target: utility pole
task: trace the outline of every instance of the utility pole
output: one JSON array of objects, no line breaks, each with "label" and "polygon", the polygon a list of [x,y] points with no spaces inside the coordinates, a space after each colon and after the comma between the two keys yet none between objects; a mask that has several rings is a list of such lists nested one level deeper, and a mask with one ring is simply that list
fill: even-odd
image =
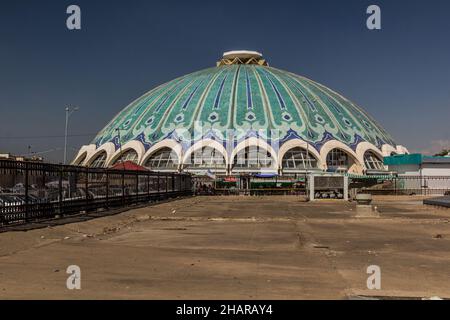
[{"label": "utility pole", "polygon": [[118,139],[120,154],[119,158],[123,168],[123,170],[125,170],[125,166],[123,161],[123,157],[122,146],[120,133],[121,129],[120,128],[116,128]]},{"label": "utility pole", "polygon": [[123,156],[122,150],[122,146],[120,132],[121,129],[120,128],[116,128],[119,146],[120,153],[119,158],[121,162],[123,170],[121,175],[122,193],[122,204],[124,204],[125,198],[125,165],[124,165],[122,156]]},{"label": "utility pole", "polygon": [[67,160],[67,145],[68,127],[68,123],[70,115],[74,112],[79,110],[79,108],[77,107],[66,107],[65,110],[66,114],[65,119],[65,126],[64,145],[64,159],[63,164],[66,164]]}]

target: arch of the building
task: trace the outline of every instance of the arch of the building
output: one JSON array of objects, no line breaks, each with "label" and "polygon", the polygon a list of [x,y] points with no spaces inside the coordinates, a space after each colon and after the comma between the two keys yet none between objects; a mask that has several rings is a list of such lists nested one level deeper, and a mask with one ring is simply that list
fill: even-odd
[{"label": "arch of the building", "polygon": [[[215,169],[213,168],[221,169],[225,169],[228,167],[229,163],[226,150],[223,145],[216,141],[211,139],[206,139],[199,141],[186,150],[183,159],[183,169],[186,169],[203,168],[201,167]],[[192,161],[194,160],[202,162],[200,165],[195,165]],[[208,165],[204,162],[210,162],[214,165]],[[219,159],[223,161],[223,166],[220,160]],[[205,160],[203,157],[209,158]]]},{"label": "arch of the building", "polygon": [[115,165],[118,163],[126,162],[131,161],[129,162],[137,163],[139,162],[139,158],[138,154],[135,150],[130,148],[124,151],[114,158],[112,159],[108,165],[108,167],[110,167]]},{"label": "arch of the building", "polygon": [[363,157],[364,161],[364,165],[366,169],[367,170],[384,171],[385,167],[383,163],[383,157],[380,157],[380,155],[376,153],[372,150],[367,150],[364,155]]},{"label": "arch of the building", "polygon": [[175,153],[180,161],[181,158],[182,160],[182,148],[181,144],[174,140],[170,139],[166,139],[157,143],[150,148],[144,155],[140,163],[142,165],[147,161],[150,156],[160,149],[167,148],[172,149]]},{"label": "arch of the building", "polygon": [[182,146],[177,141],[170,139],[165,139],[155,144],[149,149],[147,151],[142,158],[139,164],[143,167],[148,160],[152,155],[153,155],[159,150],[164,148],[168,148],[172,150],[176,154],[178,159],[177,158],[178,163],[181,163],[182,155]]},{"label": "arch of the building", "polygon": [[306,142],[302,140],[298,139],[293,139],[284,143],[280,148],[278,152],[278,162],[280,166],[279,169],[283,170],[283,160],[288,152],[295,149],[299,148],[310,154],[310,156],[314,157],[316,161],[316,165],[315,168],[320,169],[324,169],[324,167],[321,161],[320,155],[315,148]]},{"label": "arch of the building", "polygon": [[141,160],[145,153],[145,149],[143,145],[140,141],[129,141],[120,148],[114,152],[114,153],[110,158],[107,164],[108,167],[114,165],[119,159],[127,154],[129,155],[132,151],[134,151],[136,155],[136,159],[132,161],[138,164],[139,164]]},{"label": "arch of the building", "polygon": [[286,152],[281,162],[280,161],[281,169],[285,172],[304,172],[308,170],[318,170],[318,161],[316,157],[312,153],[305,149],[300,147],[294,147]]},{"label": "arch of the building", "polygon": [[157,152],[166,149],[170,149],[173,153],[175,157],[176,155],[177,168],[171,170],[177,170],[179,169],[182,157],[182,146],[177,141],[170,139],[166,139],[164,140],[159,142],[152,146],[144,155],[141,160],[139,164],[145,167],[147,163],[152,156],[156,155]]},{"label": "arch of the building", "polygon": [[372,152],[376,157],[382,161],[383,159],[384,154],[383,153],[381,149],[381,151],[374,145],[368,142],[365,141],[358,144],[355,152],[358,160],[361,164],[365,164],[365,157],[368,152]]},{"label": "arch of the building", "polygon": [[232,167],[232,171],[255,171],[268,170],[273,171],[277,169],[273,163],[276,162],[271,153],[262,147],[260,146],[248,146],[244,148],[237,152],[233,160]]},{"label": "arch of the building", "polygon": [[111,158],[116,151],[115,146],[112,142],[108,142],[101,146],[89,155],[87,160],[85,160],[84,165],[88,167],[92,166],[93,161],[98,157],[98,155],[104,152],[106,155],[105,165],[108,164]]},{"label": "arch of the building", "polygon": [[162,147],[164,148],[159,149],[149,156],[143,166],[155,171],[178,171],[179,165],[179,159],[176,154],[173,150],[167,147]]},{"label": "arch of the building", "polygon": [[86,150],[85,152],[83,152],[75,158],[75,159],[72,163],[73,165],[80,166],[84,164],[82,163],[84,163],[86,159],[88,154]]},{"label": "arch of the building", "polygon": [[93,157],[88,165],[88,167],[95,168],[104,168],[106,167],[106,163],[108,156],[106,152],[104,151],[100,151],[99,153],[95,153],[97,154]]},{"label": "arch of the building", "polygon": [[348,157],[348,162],[347,169],[349,173],[363,174],[363,165],[358,158],[355,152],[349,147],[343,143],[336,140],[332,140],[325,143],[322,147],[320,151],[320,156],[322,163],[326,164],[327,169],[329,169],[329,165],[327,161],[327,157],[329,153],[336,149],[341,151],[345,153]]},{"label": "arch of the building", "polygon": [[90,159],[91,156],[94,152],[95,154],[96,146],[93,144],[89,144],[91,145],[88,145],[81,147],[79,151],[71,163],[73,165],[84,165],[86,161],[86,160]]},{"label": "arch of the building", "polygon": [[[264,140],[256,137],[252,137],[240,142],[233,150],[230,157],[229,156],[231,171],[235,170],[235,161],[237,156],[240,152],[250,148],[255,148],[255,147],[259,150],[265,150],[269,154],[272,161],[271,166],[262,168],[274,171],[278,171],[278,158],[277,154],[271,145],[270,145]],[[237,167],[236,170],[240,170]],[[255,170],[259,170],[256,167]]]}]

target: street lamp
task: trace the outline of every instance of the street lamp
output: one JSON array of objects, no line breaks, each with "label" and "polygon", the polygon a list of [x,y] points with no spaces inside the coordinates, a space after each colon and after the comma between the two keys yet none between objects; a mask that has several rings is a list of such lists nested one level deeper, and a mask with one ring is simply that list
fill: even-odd
[{"label": "street lamp", "polygon": [[65,131],[64,150],[64,162],[62,163],[66,164],[67,160],[67,145],[68,127],[68,122],[70,115],[74,112],[79,110],[79,108],[77,107],[66,107],[65,109],[66,113],[65,122]]},{"label": "street lamp", "polygon": [[125,170],[125,165],[123,161],[123,156],[122,147],[120,131],[124,129],[116,128],[118,140],[120,151],[120,155],[119,157],[121,165],[122,163],[123,170]]}]

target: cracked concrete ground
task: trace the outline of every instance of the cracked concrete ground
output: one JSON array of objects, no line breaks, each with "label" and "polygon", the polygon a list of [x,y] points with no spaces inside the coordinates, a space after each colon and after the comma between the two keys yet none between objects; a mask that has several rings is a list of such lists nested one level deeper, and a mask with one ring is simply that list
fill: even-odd
[{"label": "cracked concrete ground", "polygon": [[[304,202],[302,198],[292,196],[252,197],[224,197],[195,197],[133,210],[112,216],[81,222],[21,232],[10,231],[0,234],[0,299],[344,299],[356,296],[413,297],[450,297],[450,210],[423,206],[419,197],[377,197],[375,202],[381,218],[355,218],[356,204],[337,201]],[[66,267],[77,264],[81,269],[81,290],[67,290],[66,285]],[[366,285],[368,265],[381,266],[381,290],[367,290]]]}]

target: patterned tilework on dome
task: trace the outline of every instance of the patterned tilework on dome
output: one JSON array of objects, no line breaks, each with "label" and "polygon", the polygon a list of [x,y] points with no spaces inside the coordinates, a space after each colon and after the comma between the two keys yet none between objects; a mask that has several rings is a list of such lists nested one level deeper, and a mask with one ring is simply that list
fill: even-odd
[{"label": "patterned tilework on dome", "polygon": [[[266,66],[238,64],[215,67],[190,74],[159,86],[133,102],[121,112],[98,134],[93,143],[98,146],[108,142],[114,142],[117,134],[117,128],[121,128],[121,144],[134,140],[139,140],[148,148],[161,140],[171,136],[174,130],[184,128],[193,132],[195,121],[201,123],[203,130],[211,128],[224,135],[227,129],[237,129],[238,140],[250,131],[278,129],[280,142],[284,142],[295,137],[307,141],[318,148],[327,139],[335,139],[354,148],[356,142],[366,141],[380,148],[383,144],[396,145],[390,135],[365,112],[353,103],[330,89],[313,81],[297,75]],[[195,140],[202,139],[196,135]]]}]

